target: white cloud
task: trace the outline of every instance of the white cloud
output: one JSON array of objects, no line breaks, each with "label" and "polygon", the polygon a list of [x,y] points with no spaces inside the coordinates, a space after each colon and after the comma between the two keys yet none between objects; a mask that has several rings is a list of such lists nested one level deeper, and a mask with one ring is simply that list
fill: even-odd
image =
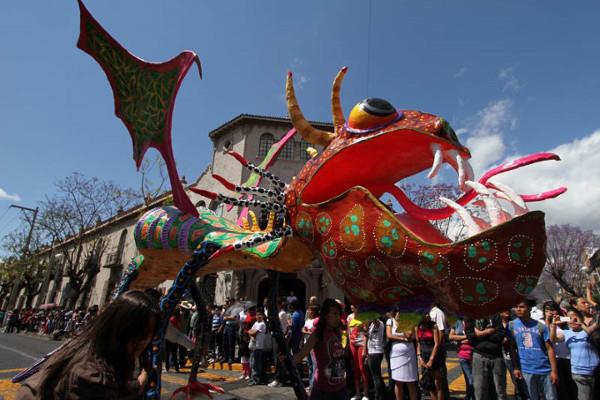
[{"label": "white cloud", "polygon": [[508,99],[502,99],[491,103],[477,114],[467,123],[467,127],[458,129],[461,135],[468,134],[465,144],[472,152],[472,158],[470,161],[474,169],[476,176],[480,175],[487,167],[501,159],[505,156],[506,147],[503,140],[504,130],[515,128],[517,120],[512,110],[513,106],[512,100]]},{"label": "white cloud", "polygon": [[519,81],[515,74],[515,67],[509,67],[503,69],[499,71],[498,77],[504,84],[503,91],[510,91],[515,92],[519,90],[521,86]]},{"label": "white cloud", "polygon": [[299,57],[295,57],[290,64],[290,69],[294,75],[294,87],[300,90],[304,88],[306,83],[310,82],[310,78],[305,74],[301,72],[302,67],[304,63]]},{"label": "white cloud", "polygon": [[456,79],[458,79],[463,78],[466,72],[467,72],[467,68],[463,66],[458,71],[454,73],[453,77]]},{"label": "white cloud", "polygon": [[4,190],[1,187],[0,190],[0,200],[7,200],[17,202],[21,201],[21,199],[19,195],[17,194],[9,194]]},{"label": "white cloud", "polygon": [[[528,204],[531,209],[539,209],[546,212],[546,224],[570,224],[600,232],[600,166],[600,129],[582,138],[579,138],[546,151],[558,154],[562,161],[547,161],[525,167],[499,176],[495,179],[512,187],[519,193],[526,194],[534,194],[563,186],[567,187],[568,191],[557,198]],[[507,160],[514,159],[519,156],[510,156]]]}]

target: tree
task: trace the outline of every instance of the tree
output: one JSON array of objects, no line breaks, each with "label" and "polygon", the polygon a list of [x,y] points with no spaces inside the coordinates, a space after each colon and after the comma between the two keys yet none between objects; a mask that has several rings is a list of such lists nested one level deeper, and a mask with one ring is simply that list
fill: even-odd
[{"label": "tree", "polygon": [[[31,238],[27,252],[25,248],[30,228],[33,222],[29,213],[24,213],[21,218],[21,223],[16,230],[4,236],[2,243],[2,247],[9,256],[4,264],[4,273],[0,273],[0,280],[4,279],[6,282],[3,286],[9,286],[8,293],[13,289],[19,291],[24,288],[26,297],[25,307],[30,307],[35,296],[41,292],[41,284],[47,269],[47,261],[40,255],[43,248],[42,230],[36,224],[31,232]],[[17,287],[14,287],[16,281],[18,283]],[[3,288],[1,292],[5,292]]]},{"label": "tree", "polygon": [[134,205],[136,200],[140,196],[134,190],[125,189],[114,183],[102,181],[94,177],[88,178],[78,172],[56,182],[56,193],[41,202],[41,215],[39,224],[46,234],[48,241],[58,244],[56,250],[63,255],[64,267],[63,273],[69,277],[68,290],[66,302],[68,307],[74,308],[83,293],[86,297],[100,268],[100,260],[106,249],[107,242],[99,233],[93,231],[101,222]]},{"label": "tree", "polygon": [[13,265],[14,261],[15,261],[14,257],[8,257],[0,261],[0,309],[3,309],[5,300],[8,300],[8,296],[12,289],[15,280],[17,276],[16,274],[16,270]]},{"label": "tree", "polygon": [[[150,204],[153,199],[158,197],[164,191],[164,187],[168,179],[168,174],[165,163],[160,154],[155,154],[154,157],[146,157],[143,161],[139,171],[141,178],[140,188],[142,197],[146,206]],[[152,179],[157,179],[157,184],[156,182]],[[154,174],[154,178],[150,177]]]},{"label": "tree", "polygon": [[[410,198],[412,202],[421,207],[432,209],[447,207],[439,198],[444,197],[451,199],[458,199],[463,193],[457,186],[448,184],[440,183],[432,185],[406,183],[401,185],[401,187],[405,194]],[[465,224],[454,212],[450,218],[440,220],[430,221],[442,234],[452,240],[458,240],[464,238],[466,234]],[[479,212],[478,207],[466,206],[470,213],[479,217]]]},{"label": "tree", "polygon": [[585,284],[588,280],[586,274],[582,271],[583,259],[582,259],[587,249],[600,246],[600,237],[590,230],[586,231],[572,225],[564,224],[562,225],[550,225],[547,229],[547,261],[545,267],[545,272],[554,279],[564,292],[570,296],[583,296],[585,289]]}]

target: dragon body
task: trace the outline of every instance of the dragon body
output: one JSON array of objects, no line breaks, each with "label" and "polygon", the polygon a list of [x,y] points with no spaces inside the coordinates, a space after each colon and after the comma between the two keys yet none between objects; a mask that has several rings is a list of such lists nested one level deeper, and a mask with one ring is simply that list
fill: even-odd
[{"label": "dragon body", "polygon": [[[236,153],[229,154],[253,172],[246,186],[239,186],[213,174],[231,194],[212,193],[199,188],[189,188],[201,195],[229,205],[243,207],[242,215],[255,219],[251,226],[246,218],[234,223],[207,210],[194,208],[178,178],[171,147],[171,117],[179,85],[193,62],[201,64],[195,53],[187,51],[165,63],[157,64],[144,61],[130,54],[98,24],[80,1],[81,31],[78,46],[97,60],[110,81],[114,93],[116,114],[123,120],[133,140],[135,161],[138,168],[147,147],[155,147],[165,158],[174,195],[174,205],[150,210],[141,217],[135,228],[136,244],[142,256],[134,258],[124,275],[118,293],[130,287],[151,287],[175,277],[173,286],[161,304],[165,315],[151,347],[154,371],[147,397],[156,398],[160,393],[159,356],[168,317],[194,276],[225,270],[256,268],[288,272],[308,267],[314,258],[322,260],[333,280],[351,301],[364,309],[390,309],[397,304],[408,312],[421,311],[435,300],[454,312],[472,317],[481,317],[507,309],[533,290],[545,262],[545,229],[543,212],[528,210],[526,203],[555,197],[567,189],[561,188],[535,195],[522,195],[491,179],[496,175],[540,161],[559,159],[555,154],[538,153],[497,167],[487,172],[477,182],[468,161],[471,152],[460,143],[454,131],[445,120],[435,115],[409,110],[398,110],[385,100],[369,98],[355,106],[346,122],[340,102],[341,84],[347,69],[343,68],[335,78],[332,91],[333,132],[320,131],[311,126],[302,114],[293,89],[292,74],[288,74],[286,90],[289,114],[295,128],[268,152],[268,158],[257,167]],[[429,177],[434,177],[445,162],[455,169],[463,195],[455,200],[440,198],[447,207],[427,209],[413,203],[395,183],[430,168]],[[311,158],[289,184],[282,182],[267,170],[283,146],[297,132],[309,143],[323,147],[321,154],[309,148]],[[467,227],[469,237],[454,242],[440,233],[429,221],[448,218],[457,213]],[[252,208],[273,213],[267,227],[258,228]],[[380,200],[386,193],[397,199],[405,212],[397,214]],[[482,207],[489,217],[471,216],[464,207],[471,202]],[[208,389],[191,379],[189,388]],[[261,179],[269,181],[269,188],[258,186]],[[297,396],[305,396],[300,384]]]}]

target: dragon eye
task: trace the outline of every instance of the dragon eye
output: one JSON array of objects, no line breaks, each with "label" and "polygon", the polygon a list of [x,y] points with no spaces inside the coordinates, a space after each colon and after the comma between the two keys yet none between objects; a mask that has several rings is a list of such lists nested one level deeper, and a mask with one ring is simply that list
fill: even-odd
[{"label": "dragon eye", "polygon": [[368,98],[363,100],[359,105],[363,110],[372,115],[377,116],[388,116],[396,112],[395,108],[386,100],[378,98]]},{"label": "dragon eye", "polygon": [[390,124],[399,120],[403,117],[402,113],[397,111],[387,100],[376,98],[367,98],[356,105],[350,113],[347,125],[348,132],[357,134],[370,133],[380,129]]}]

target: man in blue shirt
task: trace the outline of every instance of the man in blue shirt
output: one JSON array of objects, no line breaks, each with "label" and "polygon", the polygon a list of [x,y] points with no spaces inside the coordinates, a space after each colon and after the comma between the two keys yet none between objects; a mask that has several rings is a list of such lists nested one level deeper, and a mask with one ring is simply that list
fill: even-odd
[{"label": "man in blue shirt", "polygon": [[304,326],[305,321],[304,314],[300,308],[298,301],[293,301],[290,305],[290,310],[292,314],[291,319],[291,335],[290,346],[294,354],[299,352],[301,345],[303,336],[302,329]]},{"label": "man in blue shirt", "polygon": [[589,336],[596,329],[597,325],[593,322],[589,327],[584,324],[585,318],[581,312],[575,309],[568,311],[569,320],[568,325],[569,329],[557,331],[556,324],[560,322],[560,318],[556,317],[554,321],[551,321],[550,330],[550,336],[553,341],[564,341],[569,349],[571,358],[571,370],[573,379],[577,385],[578,399],[587,400],[593,398],[594,378],[594,372],[600,363],[600,359],[592,347],[589,341]]},{"label": "man in blue shirt", "polygon": [[557,400],[555,385],[558,381],[558,376],[556,362],[553,347],[550,340],[548,328],[543,324],[530,318],[530,306],[527,301],[521,301],[515,308],[517,318],[509,322],[508,328],[511,344],[517,348],[518,356],[518,364],[514,370],[515,378],[520,379],[525,379],[529,394],[531,400],[541,400],[542,396],[547,400]]}]

